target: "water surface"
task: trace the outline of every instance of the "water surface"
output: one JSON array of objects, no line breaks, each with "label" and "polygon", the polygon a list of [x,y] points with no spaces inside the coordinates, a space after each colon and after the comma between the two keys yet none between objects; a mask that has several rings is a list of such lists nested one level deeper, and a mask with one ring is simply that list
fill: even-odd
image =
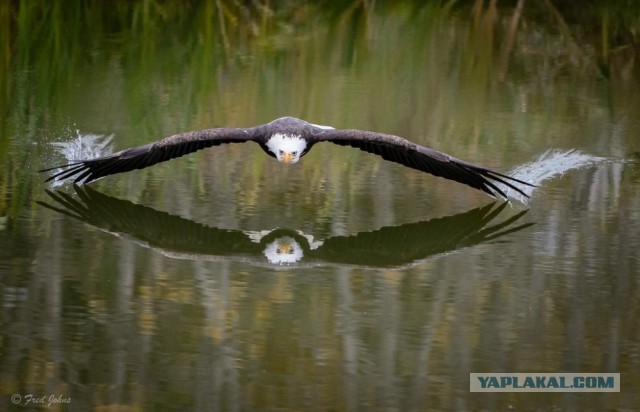
[{"label": "water surface", "polygon": [[[62,395],[72,400],[61,409],[86,410],[92,406],[155,410],[322,410],[633,409],[640,403],[639,277],[640,141],[637,69],[604,79],[586,55],[577,60],[554,33],[531,22],[521,25],[513,48],[502,54],[508,33],[442,6],[415,7],[399,2],[397,6],[331,13],[264,22],[252,38],[228,22],[224,29],[209,6],[165,11],[178,19],[119,26],[106,11],[88,14],[62,32],[53,20],[43,22],[43,32],[67,37],[35,46],[44,34],[30,31],[28,15],[20,21],[4,86],[0,159],[1,387],[4,407],[11,408],[11,394]],[[106,151],[141,145],[181,131],[222,126],[250,126],[288,115],[335,127],[369,129],[399,135],[473,163],[516,174],[539,184],[528,202],[504,204],[462,185],[425,175],[349,148],[319,144],[296,166],[283,167],[252,144],[213,148],[148,169],[106,178],[84,188],[46,184],[36,170],[66,161],[64,148],[89,140],[88,149]],[[622,390],[620,394],[470,394],[470,372],[621,372]],[[269,259],[264,250],[287,252],[296,241],[303,257],[288,265]],[[113,136],[102,148],[92,135]],[[499,12],[500,23],[511,17],[511,9]]]}]

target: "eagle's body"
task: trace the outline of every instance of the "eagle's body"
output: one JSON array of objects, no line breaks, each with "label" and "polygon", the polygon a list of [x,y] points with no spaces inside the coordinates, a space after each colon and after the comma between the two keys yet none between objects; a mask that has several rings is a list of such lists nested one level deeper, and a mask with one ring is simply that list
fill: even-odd
[{"label": "eagle's body", "polygon": [[[465,184],[494,196],[507,197],[502,189],[496,186],[495,182],[506,185],[524,196],[528,196],[512,182],[532,186],[528,183],[460,160],[441,152],[416,144],[397,136],[374,132],[351,129],[336,129],[325,126],[315,125],[293,117],[283,117],[266,124],[248,128],[218,128],[182,133],[167,137],[154,143],[122,151],[102,157],[75,162],[60,167],[67,168],[52,175],[48,180],[74,178],[75,183],[87,183],[105,176],[143,168],[197,151],[208,147],[231,143],[255,142],[269,155],[286,164],[298,162],[317,142],[330,142],[340,145],[354,147],[411,168]],[[55,167],[45,171],[59,168]]]}]

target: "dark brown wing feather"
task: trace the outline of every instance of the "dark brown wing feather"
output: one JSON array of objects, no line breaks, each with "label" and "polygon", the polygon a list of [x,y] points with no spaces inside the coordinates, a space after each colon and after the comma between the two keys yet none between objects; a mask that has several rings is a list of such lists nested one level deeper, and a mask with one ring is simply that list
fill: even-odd
[{"label": "dark brown wing feather", "polygon": [[62,168],[63,170],[57,172],[48,178],[46,181],[73,178],[75,183],[87,183],[105,176],[144,168],[209,147],[229,143],[239,143],[263,138],[258,128],[221,128],[188,132],[174,135],[153,143],[125,150],[109,155],[93,159],[83,160],[65,165],[42,170],[39,172],[44,172]]},{"label": "dark brown wing feather", "polygon": [[411,142],[401,137],[373,132],[354,130],[326,130],[313,137],[314,142],[326,141],[340,145],[349,146],[380,156],[386,160],[398,163],[417,170],[448,179],[473,187],[495,197],[500,196],[507,198],[503,190],[496,186],[496,182],[505,185],[528,198],[528,194],[513,184],[513,182],[529,186],[534,185],[494,171],[462,161],[446,154]]}]

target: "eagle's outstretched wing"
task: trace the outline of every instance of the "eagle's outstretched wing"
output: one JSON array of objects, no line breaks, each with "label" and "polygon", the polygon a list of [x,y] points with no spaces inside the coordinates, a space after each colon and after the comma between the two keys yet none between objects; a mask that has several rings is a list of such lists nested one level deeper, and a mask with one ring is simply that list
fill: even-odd
[{"label": "eagle's outstretched wing", "polygon": [[257,141],[263,137],[259,127],[252,128],[218,128],[187,132],[170,136],[156,142],[141,146],[124,150],[98,158],[82,160],[64,165],[46,169],[39,171],[44,172],[63,168],[48,178],[47,181],[73,178],[75,183],[87,183],[105,176],[144,168],[209,147],[229,143],[238,143],[250,141]]},{"label": "eagle's outstretched wing", "polygon": [[325,141],[345,146],[349,146],[381,156],[383,159],[401,164],[408,167],[437,176],[462,183],[485,192],[494,197],[500,196],[507,198],[504,192],[496,183],[504,185],[527,197],[526,193],[515,185],[513,182],[529,186],[534,185],[494,171],[490,169],[468,163],[438,151],[419,145],[397,136],[374,132],[357,130],[343,130],[336,129],[324,131],[314,136],[314,143]]}]

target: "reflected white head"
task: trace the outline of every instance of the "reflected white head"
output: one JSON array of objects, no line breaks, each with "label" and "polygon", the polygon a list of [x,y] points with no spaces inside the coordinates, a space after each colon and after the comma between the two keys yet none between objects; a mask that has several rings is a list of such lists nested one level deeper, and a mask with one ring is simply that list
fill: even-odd
[{"label": "reflected white head", "polygon": [[288,135],[277,133],[272,135],[266,143],[267,148],[273,153],[280,162],[287,164],[291,163],[292,164],[297,163],[304,152],[307,145],[305,140],[300,135]]},{"label": "reflected white head", "polygon": [[271,263],[280,264],[294,263],[302,259],[304,253],[302,248],[298,242],[289,236],[284,236],[269,243],[266,247],[263,252],[266,257]]}]

